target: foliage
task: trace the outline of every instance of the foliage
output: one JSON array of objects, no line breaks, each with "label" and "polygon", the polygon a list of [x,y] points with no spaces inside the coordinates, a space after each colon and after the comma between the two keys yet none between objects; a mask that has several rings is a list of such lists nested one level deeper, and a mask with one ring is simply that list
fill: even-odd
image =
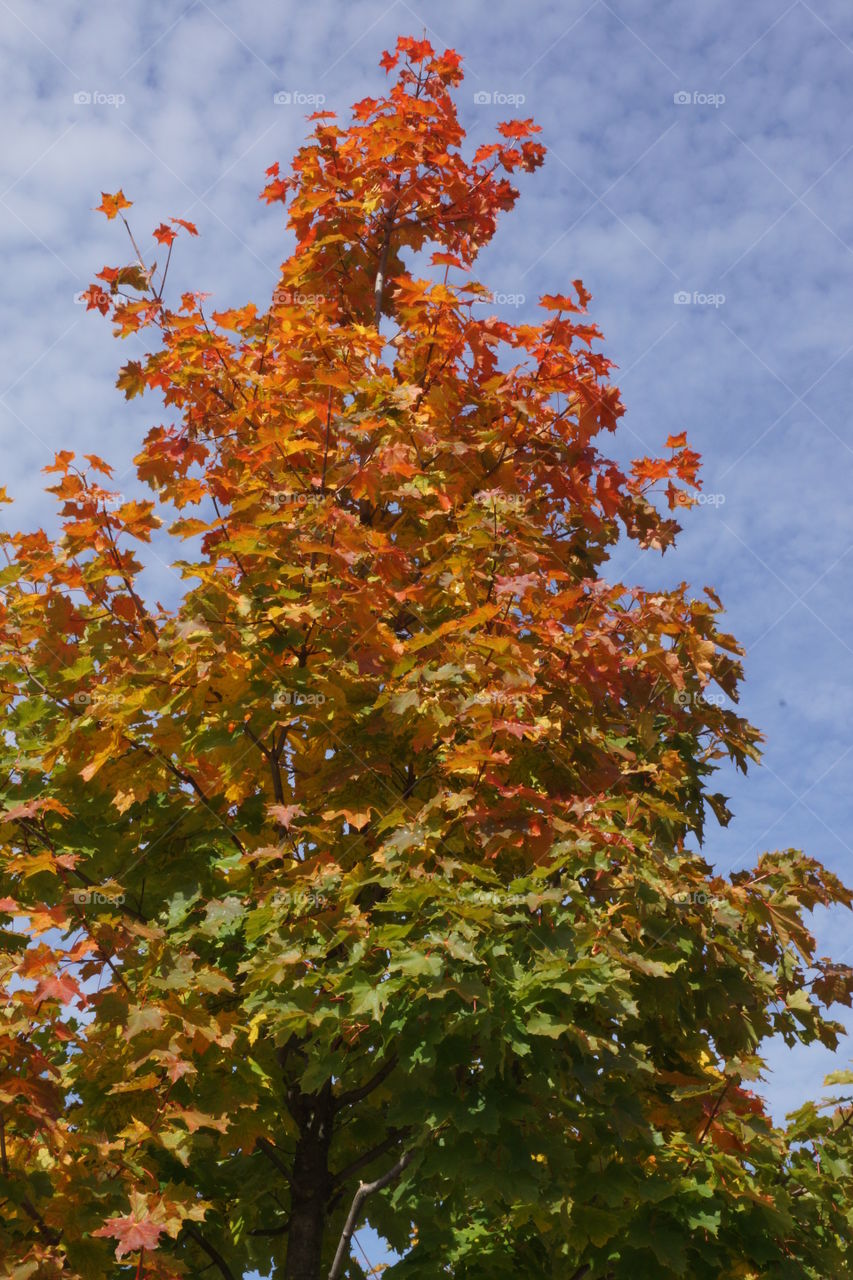
[{"label": "foliage", "polygon": [[[618,539],[665,551],[698,484],[698,458],[681,435],[624,471],[598,449],[623,412],[580,284],[541,299],[541,322],[512,325],[488,312],[489,291],[469,277],[473,261],[517,198],[510,178],[543,162],[532,121],[509,121],[467,160],[451,91],[461,80],[459,56],[404,38],[382,64],[397,76],[385,97],[359,102],[346,129],[321,112],[288,177],[271,168],[263,199],[286,204],[295,242],[271,304],[207,312],[201,293],[169,303],[163,287],[175,238],[196,228],[176,218],[154,231],[167,261],[103,269],[88,296],[123,336],[153,332],[155,351],[121,370],[124,394],[159,393],[173,422],[150,430],[136,461],[149,501],[113,495],[107,462],[62,451],[50,469],[63,532],[2,534],[0,681],[7,725],[2,744],[2,973],[8,996],[0,1029],[0,1250],[6,1277],[239,1276],[249,1270],[307,1280],[327,1274],[358,1182],[406,1166],[365,1202],[368,1219],[405,1257],[387,1273],[404,1278],[850,1276],[851,1109],[804,1107],[782,1131],[752,1091],[767,1037],[834,1046],[840,1032],[827,1007],[851,1001],[851,971],[816,957],[804,914],[851,896],[820,864],[789,849],[724,878],[697,851],[709,813],[727,822],[726,799],[712,789],[717,762],[757,760],[758,733],[709,689],[736,699],[742,666],[713,592],[646,591],[605,577]],[[176,607],[148,604],[139,581],[148,544],[165,542],[186,544]],[[106,218],[124,221],[130,204],[121,191],[101,202]]]}]

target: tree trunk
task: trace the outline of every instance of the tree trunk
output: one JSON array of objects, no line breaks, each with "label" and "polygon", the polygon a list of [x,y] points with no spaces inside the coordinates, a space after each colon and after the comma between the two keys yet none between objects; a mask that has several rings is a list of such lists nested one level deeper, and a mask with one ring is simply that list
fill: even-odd
[{"label": "tree trunk", "polygon": [[328,1159],[331,1140],[333,1111],[329,1091],[304,1100],[308,1104],[294,1156],[291,1190],[291,1209],[284,1280],[322,1280],[322,1252],[327,1204],[330,1187]]}]

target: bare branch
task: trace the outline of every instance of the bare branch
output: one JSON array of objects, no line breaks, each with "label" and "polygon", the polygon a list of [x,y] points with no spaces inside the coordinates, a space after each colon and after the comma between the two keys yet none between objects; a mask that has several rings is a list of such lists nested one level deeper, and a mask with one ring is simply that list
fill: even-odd
[{"label": "bare branch", "polygon": [[404,1153],[393,1167],[372,1183],[361,1183],[354,1197],[337,1249],[332,1265],[328,1274],[328,1280],[337,1280],[350,1250],[351,1242],[363,1203],[370,1195],[385,1188],[398,1178],[413,1159],[414,1151],[409,1151]]}]

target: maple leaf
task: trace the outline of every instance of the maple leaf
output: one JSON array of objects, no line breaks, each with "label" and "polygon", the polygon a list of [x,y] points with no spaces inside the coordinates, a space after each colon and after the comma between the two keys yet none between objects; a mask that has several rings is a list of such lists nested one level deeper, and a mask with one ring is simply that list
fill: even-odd
[{"label": "maple leaf", "polygon": [[164,1019],[162,1011],[156,1005],[149,1005],[130,1009],[125,1032],[125,1037],[128,1041],[142,1032],[159,1029],[163,1024]]},{"label": "maple leaf", "polygon": [[160,223],[153,233],[153,237],[160,243],[169,246],[172,244],[176,237],[177,233],[171,228],[164,223]]},{"label": "maple leaf", "polygon": [[304,811],[300,805],[284,805],[276,804],[267,806],[267,811],[272,818],[282,826],[285,830],[289,830],[294,818],[303,814]]},{"label": "maple leaf", "polygon": [[93,1236],[117,1239],[115,1255],[119,1260],[128,1254],[140,1250],[151,1252],[157,1249],[159,1239],[165,1230],[164,1226],[148,1218],[138,1219],[131,1215],[108,1218],[102,1227],[91,1232]]},{"label": "maple leaf", "polygon": [[331,821],[339,817],[343,817],[348,825],[354,829],[358,830],[366,826],[370,822],[371,814],[370,810],[361,812],[345,808],[338,810],[331,810],[325,811],[322,815],[324,820]]},{"label": "maple leaf", "polygon": [[12,822],[32,818],[45,811],[56,812],[65,817],[71,817],[71,812],[67,806],[53,796],[45,796],[28,801],[0,814],[0,822]]},{"label": "maple leaf", "polygon": [[79,296],[86,302],[86,307],[87,311],[96,309],[102,314],[108,314],[110,307],[110,299],[108,294],[96,285],[93,284]]},{"label": "maple leaf", "polygon": [[126,399],[130,399],[139,394],[145,389],[146,381],[146,376],[141,364],[137,361],[129,361],[123,368],[116,383],[118,388],[124,390]]},{"label": "maple leaf", "polygon": [[405,53],[412,62],[418,63],[424,61],[433,54],[432,44],[425,40],[419,40],[409,37],[402,37],[398,39],[397,46],[398,51]]},{"label": "maple leaf", "polygon": [[81,990],[75,978],[67,973],[51,975],[42,979],[38,984],[34,992],[34,1000],[38,1003],[45,1001],[57,1001],[62,1004],[69,1004],[81,997]]},{"label": "maple leaf", "polygon": [[84,456],[94,470],[111,478],[114,473],[114,468],[108,463],[95,454],[85,454]]},{"label": "maple leaf", "polygon": [[541,132],[541,127],[536,125],[532,118],[524,120],[515,120],[498,124],[498,130],[504,137],[521,139],[526,137],[533,133]]},{"label": "maple leaf", "polygon": [[172,217],[170,221],[186,230],[191,236],[198,236],[198,231],[195,224],[178,217]]},{"label": "maple leaf", "polygon": [[72,451],[62,450],[55,454],[54,462],[45,466],[42,470],[47,474],[56,472],[67,473],[70,463],[75,459],[75,453]]},{"label": "maple leaf", "polygon": [[106,217],[110,220],[114,219],[123,209],[131,207],[132,203],[126,199],[122,191],[120,190],[114,194],[109,194],[102,191],[102,203],[95,210],[104,213]]},{"label": "maple leaf", "polygon": [[548,294],[542,296],[539,301],[541,306],[546,309],[561,311],[566,310],[572,312],[577,310],[577,306],[572,299],[565,295],[552,295]]}]

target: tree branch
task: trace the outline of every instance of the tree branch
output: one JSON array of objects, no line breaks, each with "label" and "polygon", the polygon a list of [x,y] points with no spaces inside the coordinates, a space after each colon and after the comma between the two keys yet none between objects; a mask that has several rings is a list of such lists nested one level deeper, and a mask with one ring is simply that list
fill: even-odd
[{"label": "tree branch", "polygon": [[383,295],[390,247],[397,207],[396,199],[386,214],[377,272],[374,284],[374,326],[378,331],[381,319]]},{"label": "tree branch", "polygon": [[384,1081],[398,1063],[398,1056],[395,1051],[382,1067],[364,1085],[344,1092],[335,1101],[336,1108],[353,1105],[367,1096]]},{"label": "tree branch", "polygon": [[[23,1196],[19,1202],[21,1206],[35,1224],[40,1235],[50,1245],[57,1245],[61,1238],[60,1234],[48,1226],[39,1212],[27,1196]],[[5,1115],[0,1111],[0,1168],[6,1178],[11,1177],[6,1144],[5,1127]]]},{"label": "tree branch", "polygon": [[[734,1082],[732,1078],[727,1078],[722,1089],[720,1090],[705,1124],[698,1138],[697,1146],[701,1146],[719,1112],[720,1108],[729,1089]],[[690,1169],[696,1158],[696,1154],[693,1155],[687,1163],[686,1169]]]},{"label": "tree branch", "polygon": [[289,1182],[291,1176],[291,1172],[281,1159],[273,1143],[263,1136],[257,1139],[256,1145],[267,1157],[270,1161],[282,1174]]},{"label": "tree branch", "polygon": [[191,1223],[185,1221],[184,1228],[189,1235],[207,1255],[218,1268],[225,1280],[237,1280],[237,1278],[224,1258],[201,1234]]},{"label": "tree branch", "polygon": [[279,765],[280,751],[275,745],[275,734],[273,734],[273,749],[267,748],[252,730],[248,722],[244,722],[243,730],[246,735],[261,752],[269,764],[275,799],[278,804],[284,803],[284,793]]},{"label": "tree branch", "polygon": [[411,1150],[404,1153],[393,1167],[372,1183],[361,1183],[354,1197],[337,1249],[332,1265],[328,1274],[328,1280],[337,1280],[348,1255],[352,1238],[364,1200],[372,1194],[385,1188],[398,1178],[412,1160],[415,1152]]},{"label": "tree branch", "polygon": [[393,1148],[401,1139],[407,1136],[408,1130],[399,1130],[395,1129],[390,1131],[386,1138],[346,1166],[337,1173],[332,1175],[332,1186],[335,1187],[343,1183],[356,1172],[373,1162],[380,1155]]}]

